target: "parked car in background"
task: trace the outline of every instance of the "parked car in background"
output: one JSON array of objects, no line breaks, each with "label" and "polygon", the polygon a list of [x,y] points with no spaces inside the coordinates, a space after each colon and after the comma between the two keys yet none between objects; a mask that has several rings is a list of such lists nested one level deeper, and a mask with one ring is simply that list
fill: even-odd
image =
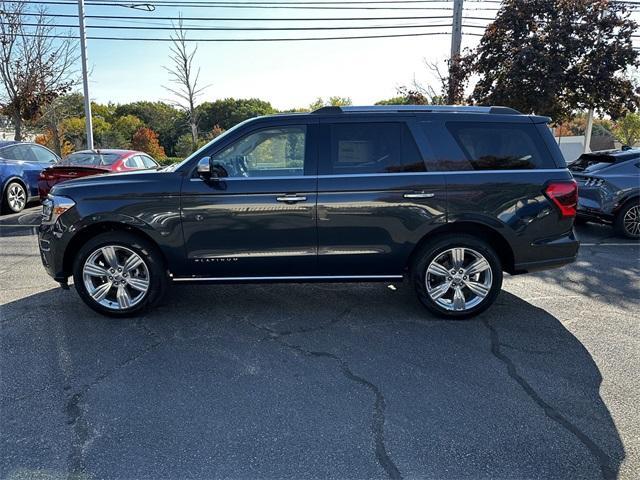
[{"label": "parked car in background", "polygon": [[45,199],[53,185],[68,180],[93,175],[114,172],[125,172],[138,170],[158,168],[159,164],[146,153],[132,150],[108,149],[99,149],[74,152],[55,165],[42,171],[39,178],[38,187],[40,199]]},{"label": "parked car in background", "polygon": [[40,172],[60,160],[56,154],[43,146],[33,143],[10,141],[0,141],[0,176],[1,208],[3,212],[16,213],[24,209],[28,202],[38,197],[38,180]]},{"label": "parked car in background", "polygon": [[377,106],[372,107],[324,107],[312,113],[260,117],[242,123],[219,136],[178,165],[157,170],[83,178],[55,186],[43,205],[43,216],[39,231],[41,258],[48,274],[64,286],[73,275],[75,289],[86,304],[102,314],[118,316],[136,314],[161,299],[168,283],[400,281],[407,278],[424,306],[439,317],[466,318],[488,309],[500,292],[504,271],[516,274],[557,267],[573,262],[580,247],[573,231],[577,200],[577,186],[547,125],[547,117],[523,115],[507,107]]},{"label": "parked car in background", "polygon": [[578,183],[579,202],[577,215],[579,220],[608,224],[612,225],[618,234],[630,238],[636,239],[640,238],[640,149],[625,149],[588,153],[583,155],[568,166]]}]

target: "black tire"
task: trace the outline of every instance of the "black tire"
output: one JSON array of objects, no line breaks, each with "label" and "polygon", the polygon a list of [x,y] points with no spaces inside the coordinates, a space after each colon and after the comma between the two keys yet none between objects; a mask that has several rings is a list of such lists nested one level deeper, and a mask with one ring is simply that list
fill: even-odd
[{"label": "black tire", "polygon": [[[462,234],[453,234],[455,235],[441,236],[436,238],[425,245],[421,249],[415,256],[411,271],[411,279],[418,297],[422,304],[432,313],[442,318],[461,320],[475,316],[487,309],[496,299],[501,289],[503,277],[501,262],[494,250],[488,243],[473,236]],[[448,278],[461,285],[460,290],[470,297],[473,304],[478,297],[478,303],[469,308],[462,310],[450,310],[432,299],[427,289],[427,270],[433,261],[452,248],[460,248],[469,249],[466,253],[471,259],[474,254],[480,254],[487,262],[490,268],[489,273],[478,273],[478,279],[482,278],[487,279],[486,274],[491,276],[489,292],[481,299],[462,283],[462,278],[450,277],[445,278],[442,283],[446,282]],[[451,308],[453,308],[453,299],[447,299],[447,295],[453,295],[454,289],[450,288],[440,301],[445,302],[451,301]],[[472,260],[466,260],[465,268],[470,266]],[[447,270],[453,265],[447,265]]]},{"label": "black tire", "polygon": [[[10,213],[19,213],[25,208],[27,204],[28,196],[27,192],[25,188],[20,182],[16,181],[11,181],[6,187],[3,193],[2,204],[2,211]],[[15,189],[20,192],[24,202],[17,207],[10,202],[10,196]]]},{"label": "black tire", "polygon": [[[161,299],[165,291],[168,281],[164,264],[162,257],[155,245],[137,235],[121,231],[113,231],[98,235],[90,240],[81,247],[74,261],[73,268],[74,285],[82,300],[95,311],[106,316],[117,317],[126,317],[136,315],[153,306]],[[128,308],[110,308],[98,302],[89,294],[83,278],[83,268],[87,259],[97,251],[106,246],[124,247],[138,255],[143,261],[148,273],[148,289],[136,304]]]},{"label": "black tire", "polygon": [[[640,215],[640,199],[636,198],[631,200],[624,204],[617,214],[614,220],[614,229],[617,234],[624,237],[634,239],[640,239],[640,230],[637,230],[639,227],[631,225],[637,225],[637,223],[631,224],[627,221],[625,226],[625,217],[626,217],[635,213],[637,219],[637,215]],[[628,230],[631,226],[632,230]]]}]

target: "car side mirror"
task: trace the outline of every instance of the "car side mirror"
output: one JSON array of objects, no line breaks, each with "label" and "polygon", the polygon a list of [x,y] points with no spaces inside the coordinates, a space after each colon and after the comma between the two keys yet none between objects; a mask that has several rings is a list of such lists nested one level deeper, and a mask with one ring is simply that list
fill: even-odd
[{"label": "car side mirror", "polygon": [[197,167],[197,173],[201,178],[206,179],[210,179],[212,175],[211,170],[212,172],[211,165],[211,159],[208,155],[199,160]]}]

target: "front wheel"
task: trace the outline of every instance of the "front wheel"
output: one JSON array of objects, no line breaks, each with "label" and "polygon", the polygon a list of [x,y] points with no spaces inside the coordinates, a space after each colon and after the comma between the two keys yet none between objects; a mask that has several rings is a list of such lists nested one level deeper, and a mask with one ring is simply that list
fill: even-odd
[{"label": "front wheel", "polygon": [[495,300],[502,287],[502,267],[499,259],[492,247],[485,242],[474,237],[465,235],[456,235],[449,237],[442,237],[426,245],[417,255],[412,270],[412,281],[418,297],[425,307],[438,316],[453,319],[464,319],[477,315],[489,307]]},{"label": "front wheel", "polygon": [[95,237],[81,247],[75,260],[73,269],[74,285],[81,298],[90,308],[104,315],[119,317],[135,315],[154,304],[160,299],[167,283],[161,256],[155,247],[144,239],[126,232],[106,232]]},{"label": "front wheel", "polygon": [[4,209],[12,213],[18,213],[24,209],[27,203],[27,192],[21,183],[12,180],[8,185],[5,191],[4,205]]}]

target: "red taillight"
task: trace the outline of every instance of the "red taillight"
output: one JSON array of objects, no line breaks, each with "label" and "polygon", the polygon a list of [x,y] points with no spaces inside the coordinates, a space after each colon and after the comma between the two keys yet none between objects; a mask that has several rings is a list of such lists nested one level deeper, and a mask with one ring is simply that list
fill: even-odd
[{"label": "red taillight", "polygon": [[574,179],[570,181],[555,181],[548,184],[545,190],[546,195],[558,208],[562,217],[575,217],[577,208],[578,196],[577,184]]}]

